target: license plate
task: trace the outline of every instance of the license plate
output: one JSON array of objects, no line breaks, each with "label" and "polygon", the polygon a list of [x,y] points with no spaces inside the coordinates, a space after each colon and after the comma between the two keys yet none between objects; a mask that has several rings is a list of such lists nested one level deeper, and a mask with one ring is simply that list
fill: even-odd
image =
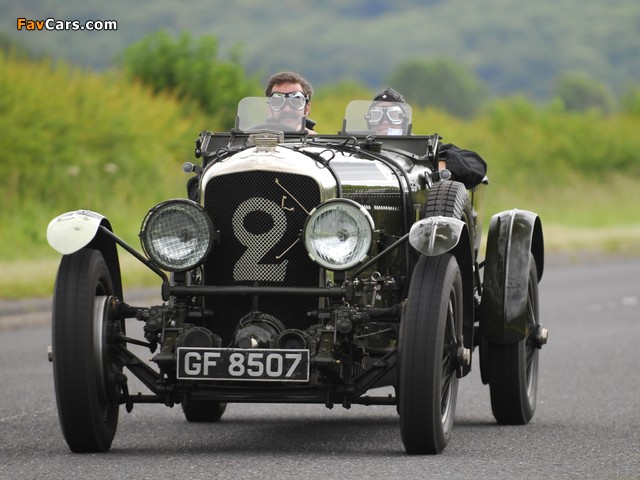
[{"label": "license plate", "polygon": [[297,349],[250,349],[228,348],[190,348],[182,347],[178,349],[177,362],[177,378],[183,380],[214,380],[237,381],[309,382],[309,350]]}]

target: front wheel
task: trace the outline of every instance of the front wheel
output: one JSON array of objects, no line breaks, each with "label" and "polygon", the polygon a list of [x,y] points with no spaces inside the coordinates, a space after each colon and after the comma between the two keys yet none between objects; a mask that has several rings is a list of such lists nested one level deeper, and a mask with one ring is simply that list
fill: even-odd
[{"label": "front wheel", "polygon": [[55,285],[52,324],[53,371],[59,419],[66,442],[73,452],[104,452],[109,450],[117,428],[119,410],[121,370],[112,360],[113,339],[123,330],[121,324],[113,318],[112,312],[115,301],[112,278],[101,252],[93,249],[83,249],[76,253],[62,257]]},{"label": "front wheel", "polygon": [[507,425],[518,425],[527,424],[533,416],[535,411],[537,393],[539,345],[535,338],[539,328],[538,287],[538,279],[535,260],[530,258],[530,268],[527,287],[526,324],[526,337],[514,344],[504,344],[488,343],[489,381],[492,411],[497,423]]},{"label": "front wheel", "polygon": [[421,256],[414,270],[406,306],[401,320],[399,344],[398,401],[402,438],[407,454],[439,454],[447,445],[452,431],[458,391],[457,360],[458,350],[462,343],[463,294],[461,275],[456,258],[448,253],[437,257]]}]

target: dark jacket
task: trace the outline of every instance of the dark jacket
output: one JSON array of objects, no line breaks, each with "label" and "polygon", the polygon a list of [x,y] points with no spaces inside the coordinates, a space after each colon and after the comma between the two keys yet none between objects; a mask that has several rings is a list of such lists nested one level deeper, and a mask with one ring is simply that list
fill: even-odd
[{"label": "dark jacket", "polygon": [[440,144],[438,151],[438,159],[446,161],[446,168],[452,173],[452,179],[463,183],[469,189],[474,187],[481,183],[485,177],[487,170],[487,163],[475,152],[463,149],[451,144]]}]

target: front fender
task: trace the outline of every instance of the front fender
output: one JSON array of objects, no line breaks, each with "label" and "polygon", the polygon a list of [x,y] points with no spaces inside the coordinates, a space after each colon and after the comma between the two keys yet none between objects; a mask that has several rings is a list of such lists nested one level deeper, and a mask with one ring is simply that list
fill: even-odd
[{"label": "front fender", "polygon": [[488,233],[483,286],[480,309],[480,317],[481,331],[484,338],[493,343],[516,343],[526,336],[526,313],[530,261],[535,261],[540,282],[544,265],[544,248],[541,221],[536,213],[515,209],[497,214],[492,217]]},{"label": "front fender", "polygon": [[427,256],[437,256],[452,250],[459,243],[465,223],[458,219],[450,217],[438,216],[433,216],[418,221],[412,225],[409,235],[409,243],[419,252]]},{"label": "front fender", "polygon": [[51,247],[63,255],[68,255],[76,252],[88,245],[95,237],[101,224],[104,224],[111,230],[108,219],[99,213],[87,210],[78,210],[59,215],[50,222],[47,229],[47,240]]},{"label": "front fender", "polygon": [[111,275],[116,295],[122,300],[123,295],[120,266],[115,242],[101,231],[100,225],[113,232],[109,219],[98,213],[87,210],[78,210],[62,214],[54,218],[48,225],[46,234],[49,245],[63,255],[70,255],[86,247],[97,249],[102,253]]}]

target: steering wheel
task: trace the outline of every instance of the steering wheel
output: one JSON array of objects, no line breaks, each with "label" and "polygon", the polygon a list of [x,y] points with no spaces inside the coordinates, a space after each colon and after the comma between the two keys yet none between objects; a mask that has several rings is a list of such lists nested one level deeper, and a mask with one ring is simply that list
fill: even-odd
[{"label": "steering wheel", "polygon": [[280,122],[274,121],[266,121],[268,122],[261,123],[250,127],[246,131],[265,130],[271,130],[287,132],[298,132],[301,130],[295,130],[289,125]]}]

